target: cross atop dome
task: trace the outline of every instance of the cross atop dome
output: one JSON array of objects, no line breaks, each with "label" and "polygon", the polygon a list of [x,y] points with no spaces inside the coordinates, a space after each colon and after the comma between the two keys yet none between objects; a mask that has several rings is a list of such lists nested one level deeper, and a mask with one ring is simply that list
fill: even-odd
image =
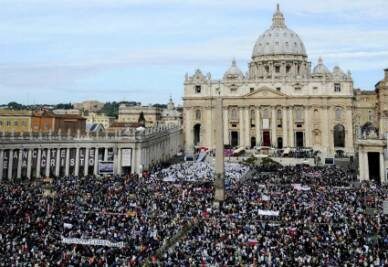
[{"label": "cross atop dome", "polygon": [[271,29],[272,28],[286,28],[285,19],[283,14],[280,10],[280,6],[281,5],[277,4],[277,8],[276,11],[273,16],[272,23],[273,21]]}]

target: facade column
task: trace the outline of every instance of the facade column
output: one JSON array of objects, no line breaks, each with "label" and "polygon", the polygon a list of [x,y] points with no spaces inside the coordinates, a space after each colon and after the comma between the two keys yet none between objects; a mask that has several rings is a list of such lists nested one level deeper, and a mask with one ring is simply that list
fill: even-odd
[{"label": "facade column", "polygon": [[94,153],[95,158],[94,163],[94,175],[98,175],[99,174],[98,170],[98,166],[99,156],[98,158],[99,152],[99,148],[97,147],[93,148],[95,149],[95,155]]},{"label": "facade column", "polygon": [[184,111],[184,120],[185,128],[184,126],[185,142],[185,153],[188,154],[192,154],[193,152],[194,143],[193,142],[193,128],[194,126],[192,122],[193,115],[192,112],[193,112],[191,108],[185,108]]},{"label": "facade column", "polygon": [[245,131],[245,147],[249,147],[251,146],[250,141],[251,133],[250,113],[250,109],[249,107],[245,107],[244,109],[244,113]]},{"label": "facade column", "polygon": [[32,149],[28,149],[27,164],[27,172],[26,177],[29,179],[31,179],[31,175],[32,159]]},{"label": "facade column", "polygon": [[36,177],[39,178],[41,177],[41,172],[40,174],[41,168],[41,155],[42,149],[40,148],[38,148],[37,162],[36,171]]},{"label": "facade column", "polygon": [[213,143],[212,137],[213,135],[214,127],[213,123],[214,123],[212,111],[212,107],[208,107],[205,109],[203,109],[204,116],[206,113],[206,118],[204,121],[205,125],[206,124],[204,133],[205,133],[204,139],[205,139],[203,144],[209,148],[210,149],[214,148]]},{"label": "facade column", "polygon": [[19,149],[18,162],[17,170],[17,174],[16,178],[19,179],[21,179],[22,162],[22,157],[23,149]]},{"label": "facade column", "polygon": [[66,154],[65,169],[65,176],[69,176],[70,164],[70,148],[66,148]]},{"label": "facade column", "polygon": [[9,152],[8,170],[8,179],[11,180],[12,178],[12,173],[13,169],[12,171],[13,165],[13,149],[10,149]]},{"label": "facade column", "polygon": [[273,147],[277,147],[277,132],[276,134],[277,124],[276,111],[275,106],[272,106],[271,109],[271,142]]},{"label": "facade column", "polygon": [[244,118],[244,109],[242,106],[239,110],[239,127],[240,131],[239,136],[239,147],[244,147],[245,145],[245,132],[244,125],[245,127]]},{"label": "facade column", "polygon": [[4,151],[2,148],[0,151],[0,181],[1,181],[3,177],[4,159]]},{"label": "facade column", "polygon": [[288,132],[289,138],[289,144],[291,147],[295,147],[294,136],[294,128],[293,111],[293,107],[289,107],[289,134]]},{"label": "facade column", "polygon": [[46,177],[50,177],[50,169],[51,153],[51,149],[49,148],[47,149],[46,162],[45,175]]},{"label": "facade column", "polygon": [[261,125],[262,121],[260,115],[261,117],[260,111],[260,107],[256,107],[255,116],[255,122],[256,138],[256,142],[257,146],[261,146],[262,142],[261,137]]},{"label": "facade column", "polygon": [[[329,153],[333,154],[335,153],[334,146],[334,124],[334,115],[335,111],[333,107],[328,106],[327,109],[327,116],[328,128],[327,132],[328,136],[327,135],[328,141],[327,146],[329,150]],[[345,146],[347,146],[346,141],[348,140],[345,140]],[[347,130],[345,127],[345,131]],[[346,136],[345,137],[346,139]]]},{"label": "facade column", "polygon": [[380,182],[382,183],[386,182],[385,172],[384,159],[384,152],[380,152],[379,154],[380,174]]},{"label": "facade column", "polygon": [[346,109],[346,137],[345,142],[346,150],[347,152],[352,154],[354,153],[354,149],[353,145],[354,143],[353,136],[353,126],[352,115],[352,111],[350,107]]},{"label": "facade column", "polygon": [[225,107],[223,111],[224,113],[223,119],[224,121],[224,144],[230,144],[229,137],[229,132],[228,128],[229,130],[228,124],[229,120],[227,107],[226,109]]},{"label": "facade column", "polygon": [[326,154],[330,153],[329,152],[328,148],[329,144],[329,138],[333,138],[333,136],[329,136],[330,134],[330,132],[328,128],[328,111],[327,107],[322,107],[322,120],[321,118],[322,124],[322,142],[321,147],[325,149],[326,147]]},{"label": "facade column", "polygon": [[60,156],[61,152],[60,154],[61,151],[60,147],[57,147],[56,152],[56,159],[55,172],[55,176],[58,177],[59,177],[60,171]]},{"label": "facade column", "polygon": [[288,123],[287,117],[288,111],[288,107],[283,107],[282,110],[282,128],[283,136],[282,140],[283,144],[283,148],[286,147],[288,147],[288,130],[287,132],[288,126],[287,127]]},{"label": "facade column", "polygon": [[76,157],[75,161],[76,159],[75,166],[75,176],[79,176],[79,155],[80,149],[78,146],[76,149]]},{"label": "facade column", "polygon": [[85,149],[84,167],[84,176],[87,176],[88,175],[89,163],[89,149],[87,146]]},{"label": "facade column", "polygon": [[311,134],[310,111],[311,111],[309,106],[305,106],[304,122],[304,126],[305,142],[305,146],[308,147],[312,147],[311,138]]},{"label": "facade column", "polygon": [[108,149],[106,146],[104,149],[104,161],[107,161],[108,159]]}]

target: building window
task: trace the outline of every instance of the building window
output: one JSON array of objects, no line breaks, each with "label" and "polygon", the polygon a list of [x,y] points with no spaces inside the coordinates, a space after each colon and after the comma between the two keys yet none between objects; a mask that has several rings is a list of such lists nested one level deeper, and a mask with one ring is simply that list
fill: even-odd
[{"label": "building window", "polygon": [[313,90],[317,90],[319,88],[317,87],[313,87]]},{"label": "building window", "polygon": [[280,73],[280,66],[275,66],[275,71],[276,73]]},{"label": "building window", "polygon": [[251,128],[254,128],[255,126],[255,110],[251,110],[251,112],[250,116],[251,114],[250,118],[251,124]]},{"label": "building window", "polygon": [[251,87],[250,89],[250,93],[254,92],[254,88]]},{"label": "building window", "polygon": [[297,108],[295,112],[296,120],[298,122],[302,122],[303,120],[303,116],[302,112],[303,113],[301,108]]},{"label": "building window", "polygon": [[343,125],[339,124],[335,126],[333,130],[334,146],[335,147],[345,147],[345,129]]},{"label": "building window", "polygon": [[195,113],[195,118],[196,120],[200,120],[201,118],[201,111],[200,110],[196,110]]},{"label": "building window", "polygon": [[341,92],[341,84],[339,83],[335,83],[334,86],[334,91],[337,92]]},{"label": "building window", "polygon": [[342,109],[339,107],[337,107],[335,111],[335,116],[336,120],[341,120],[342,116]]},{"label": "building window", "polygon": [[277,87],[276,90],[280,92],[281,91],[281,87]]},{"label": "building window", "polygon": [[14,126],[18,126],[18,122],[16,121],[14,121]]},{"label": "building window", "polygon": [[291,68],[290,64],[289,66],[288,64],[286,67],[286,73],[290,73],[289,72]]},{"label": "building window", "polygon": [[0,120],[0,126],[4,125],[3,124],[2,120],[1,122]]},{"label": "building window", "polygon": [[301,90],[301,87],[297,86],[296,88],[295,86],[295,91],[297,91]]},{"label": "building window", "polygon": [[9,121],[7,121],[6,124],[6,126],[11,126],[11,122]]},{"label": "building window", "polygon": [[237,108],[233,108],[231,111],[230,119],[234,121],[237,121],[238,119],[238,115]]},{"label": "building window", "polygon": [[200,85],[196,85],[195,88],[195,92],[197,93],[201,93],[201,86]]},{"label": "building window", "polygon": [[283,110],[279,109],[277,111],[277,127],[281,128],[282,126],[282,111]]}]

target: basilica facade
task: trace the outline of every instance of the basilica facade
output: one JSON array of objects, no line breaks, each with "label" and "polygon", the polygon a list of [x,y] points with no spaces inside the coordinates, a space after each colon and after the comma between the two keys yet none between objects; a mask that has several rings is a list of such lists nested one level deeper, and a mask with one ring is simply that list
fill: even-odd
[{"label": "basilica facade", "polygon": [[340,152],[344,155],[354,156],[356,152],[356,141],[362,134],[362,129],[366,127],[379,127],[377,103],[378,99],[376,92],[355,90],[350,71],[345,72],[337,65],[331,71],[326,65],[321,57],[313,67],[308,58],[304,44],[298,34],[287,27],[284,16],[278,6],[273,16],[270,28],[260,35],[255,44],[247,72],[243,74],[234,59],[221,79],[213,79],[210,73],[206,74],[197,69],[193,75],[186,74],[184,84],[184,119],[185,149],[189,154],[197,147],[215,148],[216,119],[214,107],[216,97],[221,96],[223,101],[224,144],[244,148],[262,146],[277,148],[296,147],[308,147],[320,152],[323,157],[333,157]]}]

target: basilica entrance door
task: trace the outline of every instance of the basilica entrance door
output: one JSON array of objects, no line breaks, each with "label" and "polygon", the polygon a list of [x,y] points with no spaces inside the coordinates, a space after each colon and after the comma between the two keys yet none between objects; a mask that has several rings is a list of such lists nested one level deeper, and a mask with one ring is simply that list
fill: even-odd
[{"label": "basilica entrance door", "polygon": [[266,146],[271,146],[270,133],[269,131],[263,131],[263,144],[261,145]]}]

